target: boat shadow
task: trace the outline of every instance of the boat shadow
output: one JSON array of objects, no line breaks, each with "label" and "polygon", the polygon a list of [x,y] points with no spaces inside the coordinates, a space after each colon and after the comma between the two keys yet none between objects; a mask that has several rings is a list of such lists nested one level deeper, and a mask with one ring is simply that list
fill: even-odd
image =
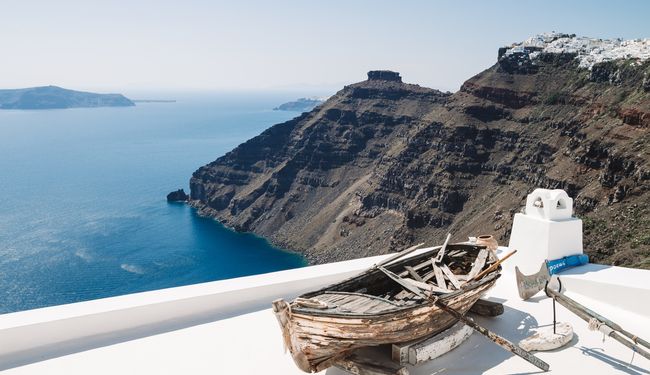
[{"label": "boat shadow", "polygon": [[[436,374],[476,374],[484,372],[495,367],[513,356],[513,354],[503,349],[481,334],[474,332],[467,340],[455,349],[431,361],[418,366],[406,366],[412,375]],[[532,330],[539,327],[537,320],[527,312],[504,306],[504,313],[498,317],[492,318],[469,314],[478,324],[509,340],[515,344],[532,333]],[[331,368],[324,372],[328,375],[342,375],[347,373],[335,368]],[[533,370],[529,372],[513,372],[509,374],[531,374],[544,373],[541,370],[537,371]],[[534,368],[522,359],[522,366],[515,366],[523,369]]]}]

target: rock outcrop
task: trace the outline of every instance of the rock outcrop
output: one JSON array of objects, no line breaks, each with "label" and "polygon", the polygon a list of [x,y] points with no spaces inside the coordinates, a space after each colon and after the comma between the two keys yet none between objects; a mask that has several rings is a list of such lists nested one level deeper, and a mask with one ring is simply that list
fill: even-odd
[{"label": "rock outcrop", "polygon": [[524,204],[526,195],[536,187],[565,189],[575,199],[577,215],[585,221],[585,249],[596,262],[650,268],[650,148],[649,129],[650,98],[644,85],[650,72],[650,61],[613,60],[594,64],[591,70],[581,67],[575,54],[535,50],[508,52],[506,48],[495,65],[466,81],[454,95],[402,82],[397,72],[369,72],[369,80],[347,86],[313,111],[271,128],[197,171],[192,175],[190,201],[200,212],[238,230],[251,231],[268,238],[277,245],[304,253],[313,264],[394,251],[416,242],[439,243],[449,230],[456,240],[464,240],[467,235],[494,233],[501,242],[507,242],[513,216]]},{"label": "rock outcrop", "polygon": [[374,71],[369,71],[367,75],[368,75],[368,80],[380,80],[389,81],[402,82],[402,79],[399,73],[397,72],[390,71],[386,70],[376,70]]},{"label": "rock outcrop", "polygon": [[188,201],[189,197],[184,191],[184,189],[179,189],[177,190],[169,193],[166,198],[168,202],[184,202]]}]

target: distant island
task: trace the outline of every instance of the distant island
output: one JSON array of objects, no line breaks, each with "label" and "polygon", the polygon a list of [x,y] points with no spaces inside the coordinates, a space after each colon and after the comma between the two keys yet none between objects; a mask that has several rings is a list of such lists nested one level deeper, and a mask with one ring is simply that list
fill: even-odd
[{"label": "distant island", "polygon": [[19,89],[8,89],[0,90],[0,109],[54,109],[77,108],[106,107],[118,107],[135,106],[134,102],[120,94],[101,94],[70,90],[55,86],[38,87]]},{"label": "distant island", "polygon": [[317,106],[323,103],[325,101],[320,98],[299,98],[297,100],[285,103],[279,106],[274,108],[274,110],[305,112],[310,111]]}]

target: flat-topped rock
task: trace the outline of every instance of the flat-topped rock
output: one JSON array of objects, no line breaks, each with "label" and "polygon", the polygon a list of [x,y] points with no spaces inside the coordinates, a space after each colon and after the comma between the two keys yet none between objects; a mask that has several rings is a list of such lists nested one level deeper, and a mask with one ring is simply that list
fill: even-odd
[{"label": "flat-topped rock", "polygon": [[368,80],[376,80],[391,81],[402,82],[402,79],[399,73],[397,72],[386,70],[375,70],[368,72]]}]

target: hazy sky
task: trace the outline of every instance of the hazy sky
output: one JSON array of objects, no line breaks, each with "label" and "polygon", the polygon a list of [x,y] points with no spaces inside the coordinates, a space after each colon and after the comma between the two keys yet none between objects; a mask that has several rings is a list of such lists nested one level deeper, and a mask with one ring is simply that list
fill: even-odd
[{"label": "hazy sky", "polygon": [[650,1],[354,1],[218,1],[176,0],[137,1],[0,0],[0,89],[53,84],[71,88],[110,91],[141,89],[191,90],[196,89],[336,89],[347,83],[363,80],[369,69],[390,69],[399,71],[406,82],[453,91],[466,79],[493,64],[499,47],[545,31],[557,31],[604,38],[622,37],[628,39],[650,37]]}]

